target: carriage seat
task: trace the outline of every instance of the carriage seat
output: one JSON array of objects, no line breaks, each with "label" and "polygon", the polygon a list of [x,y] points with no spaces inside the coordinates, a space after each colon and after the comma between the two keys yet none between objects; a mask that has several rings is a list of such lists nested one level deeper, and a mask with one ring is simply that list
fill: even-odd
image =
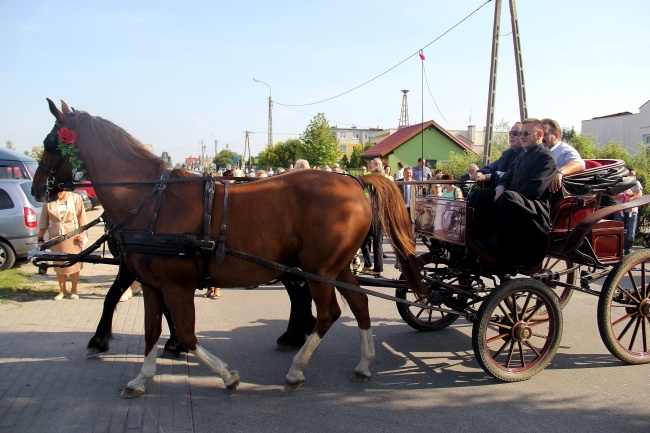
[{"label": "carriage seat", "polygon": [[585,171],[564,177],[562,182],[565,193],[572,196],[581,196],[594,194],[599,192],[608,195],[615,195],[619,194],[635,185],[636,180],[628,176],[628,171],[623,160],[609,159],[585,159]]}]

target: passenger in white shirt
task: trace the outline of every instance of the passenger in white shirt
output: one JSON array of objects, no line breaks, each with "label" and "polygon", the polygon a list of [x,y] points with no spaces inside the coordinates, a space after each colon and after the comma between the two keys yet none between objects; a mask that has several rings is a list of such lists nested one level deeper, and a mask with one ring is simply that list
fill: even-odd
[{"label": "passenger in white shirt", "polygon": [[554,193],[561,189],[562,181],[563,177],[572,174],[585,171],[585,162],[575,148],[562,141],[562,131],[558,121],[546,118],[542,120],[544,129],[543,143],[551,152],[556,160],[558,169],[555,177],[549,186],[549,190]]}]

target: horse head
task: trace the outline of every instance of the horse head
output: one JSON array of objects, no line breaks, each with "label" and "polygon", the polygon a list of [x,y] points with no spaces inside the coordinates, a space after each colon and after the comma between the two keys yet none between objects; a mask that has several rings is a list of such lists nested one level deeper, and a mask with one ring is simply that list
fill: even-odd
[{"label": "horse head", "polygon": [[43,141],[44,147],[44,152],[39,162],[38,169],[35,173],[32,188],[32,194],[37,201],[45,202],[54,201],[57,197],[57,193],[63,190],[71,190],[73,177],[72,170],[72,166],[68,157],[63,155],[59,147],[59,134],[62,128],[66,128],[70,131],[74,131],[74,111],[70,110],[65,102],[61,101],[61,111],[57,108],[53,101],[48,98],[49,109],[55,118],[55,125]]}]

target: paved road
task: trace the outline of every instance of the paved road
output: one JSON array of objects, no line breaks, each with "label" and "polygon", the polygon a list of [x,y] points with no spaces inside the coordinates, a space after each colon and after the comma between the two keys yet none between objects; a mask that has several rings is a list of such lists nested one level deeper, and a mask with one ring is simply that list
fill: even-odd
[{"label": "paved road", "polygon": [[575,293],[564,313],[564,338],[552,365],[529,381],[511,384],[497,383],[483,372],[473,356],[470,324],[463,320],[439,333],[420,333],[403,324],[392,302],[373,298],[370,302],[377,358],[371,368],[375,376],[367,383],[351,383],[347,378],[359,359],[358,333],[348,308],[319,347],[307,369],[305,385],[297,392],[286,393],[282,386],[294,353],[275,352],[275,339],[284,331],[290,303],[280,285],[263,286],[255,290],[224,289],[220,300],[203,299],[197,291],[197,332],[203,345],[239,371],[243,381],[236,395],[228,396],[221,381],[191,355],[174,361],[158,359],[157,377],[149,382],[147,395],[135,400],[121,400],[117,394],[139,371],[143,357],[143,297],[119,304],[114,323],[115,340],[108,354],[98,358],[86,358],[84,348],[98,321],[103,294],[111,282],[113,268],[87,264],[81,301],[46,301],[0,304],[0,433],[9,432],[323,432],[410,432],[419,431],[582,432],[647,432],[650,428],[649,366],[625,366],[608,353],[599,337],[596,322],[596,297]]}]

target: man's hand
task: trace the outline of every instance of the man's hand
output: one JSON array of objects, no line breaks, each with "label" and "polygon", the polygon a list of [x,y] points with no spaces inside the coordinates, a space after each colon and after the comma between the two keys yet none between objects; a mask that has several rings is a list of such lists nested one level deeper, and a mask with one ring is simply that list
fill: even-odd
[{"label": "man's hand", "polygon": [[562,189],[562,182],[563,176],[562,174],[558,172],[555,175],[549,186],[550,193],[554,193]]},{"label": "man's hand", "polygon": [[483,182],[487,180],[487,175],[478,171],[471,175],[470,174],[470,179],[479,182]]}]

